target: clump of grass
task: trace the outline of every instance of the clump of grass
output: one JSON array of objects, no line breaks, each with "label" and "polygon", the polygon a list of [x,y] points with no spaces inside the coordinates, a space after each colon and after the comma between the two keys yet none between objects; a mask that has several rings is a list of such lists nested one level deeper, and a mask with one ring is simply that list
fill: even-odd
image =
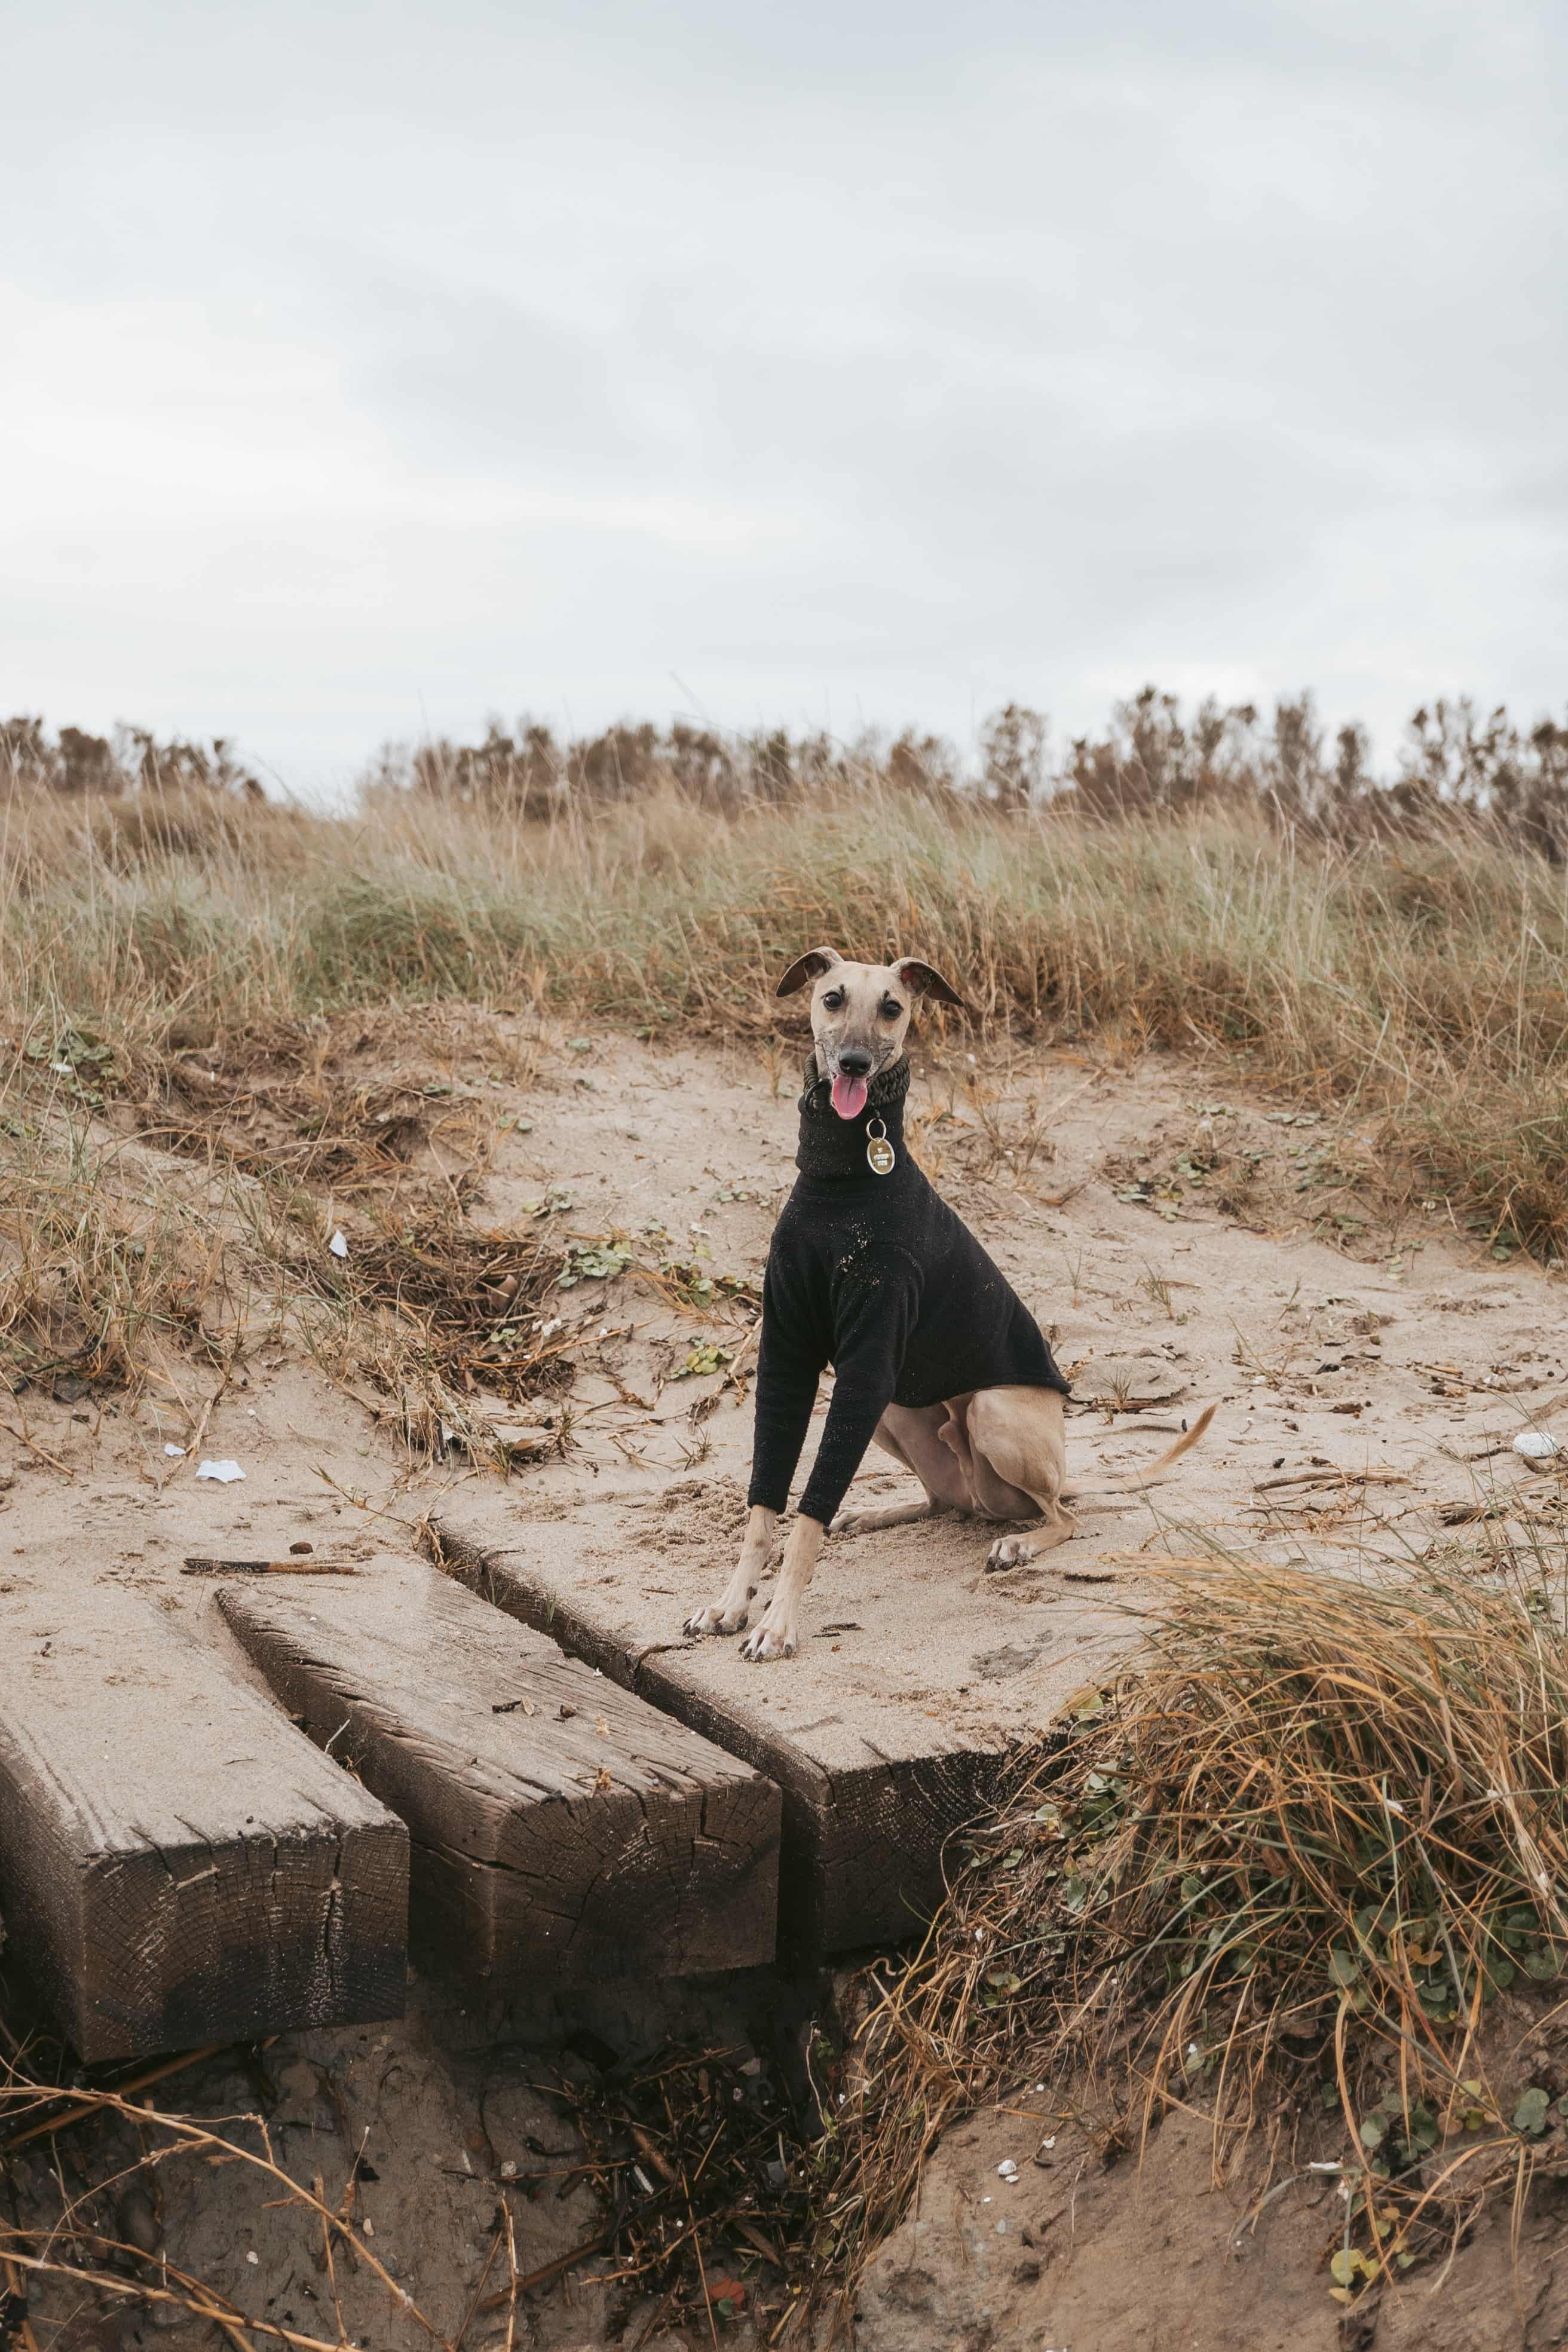
[{"label": "clump of grass", "polygon": [[477,1376],[496,1392],[517,1398],[561,1388],[571,1377],[558,1347],[540,1339],[546,1295],[563,1269],[562,1249],[526,1231],[522,1234],[477,1228],[454,1214],[426,1213],[410,1218],[389,1213],[357,1234],[345,1261],[313,1254],[310,1269],[316,1285],[327,1294],[350,1299],[360,1312],[390,1314],[413,1328],[446,1376],[471,1388]]},{"label": "clump of grass", "polygon": [[[310,1186],[339,1198],[366,1195],[469,1200],[479,1186],[496,1133],[493,1114],[446,1074],[458,1055],[482,1066],[497,1059],[517,1083],[532,1074],[531,1054],[497,1038],[501,1052],[487,1055],[484,1037],[430,1039],[409,1034],[415,1024],[405,1020],[394,1037],[382,1037],[357,1013],[338,1021],[287,1022],[218,1038],[182,1021],[161,1051],[143,1055],[118,1087],[112,1108],[128,1113],[137,1133],[153,1145],[263,1180],[276,1189]],[[363,1051],[380,1045],[374,1076],[364,1076]],[[428,1057],[436,1041],[443,1047],[438,1067]]]},{"label": "clump of grass", "polygon": [[818,2254],[824,2275],[854,2270],[900,2215],[942,2125],[1008,2081],[1098,2076],[1136,2135],[1169,2105],[1207,2100],[1219,2142],[1236,2152],[1259,2117],[1266,2085],[1272,2115],[1337,2133],[1350,2220],[1334,2275],[1345,2294],[1432,2249],[1488,2187],[1564,2155],[1563,2079],[1500,2087],[1490,2080],[1487,2011],[1512,1984],[1556,1981],[1568,1963],[1568,1657],[1555,1598],[1540,1578],[1504,1591],[1430,1566],[1377,1585],[1288,1567],[1197,1559],[1167,1566],[1148,1624],[1152,1663],[1079,1701],[1066,1740],[1022,1756],[996,1816],[971,1832],[944,1907],[915,1960],[867,1979]]},{"label": "clump of grass", "polygon": [[[374,1208],[356,1228],[342,1259],[331,1253],[325,1234],[301,1220],[302,1234],[287,1254],[288,1271],[297,1286],[300,1328],[316,1359],[333,1377],[367,1380],[395,1403],[403,1434],[415,1451],[439,1454],[451,1442],[500,1468],[515,1454],[560,1447],[566,1423],[545,1406],[570,1389],[575,1368],[544,1309],[547,1295],[570,1264],[570,1251],[538,1233],[485,1230],[468,1223],[456,1203],[408,1213]],[[519,1424],[515,1407],[543,1400],[531,1427]]]},{"label": "clump of grass", "polygon": [[89,1386],[140,1390],[147,1379],[194,1350],[216,1362],[222,1355],[224,1318],[236,1306],[226,1237],[213,1219],[167,1189],[150,1195],[90,1138],[79,1114],[56,1113],[33,1125],[13,1120],[0,1156],[0,1376],[13,1391],[28,1383],[71,1400]]}]

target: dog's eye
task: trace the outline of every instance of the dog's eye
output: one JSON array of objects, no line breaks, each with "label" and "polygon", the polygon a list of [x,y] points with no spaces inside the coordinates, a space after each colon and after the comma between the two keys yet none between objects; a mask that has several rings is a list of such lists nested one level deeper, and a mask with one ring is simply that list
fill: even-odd
[{"label": "dog's eye", "polygon": [[883,1000],[880,1010],[883,1018],[889,1021],[897,1019],[904,1010],[903,1006],[896,1001],[888,998]]},{"label": "dog's eye", "polygon": [[834,990],[826,993],[822,1000],[824,1010],[836,1011],[842,1008],[846,999],[841,990]]}]

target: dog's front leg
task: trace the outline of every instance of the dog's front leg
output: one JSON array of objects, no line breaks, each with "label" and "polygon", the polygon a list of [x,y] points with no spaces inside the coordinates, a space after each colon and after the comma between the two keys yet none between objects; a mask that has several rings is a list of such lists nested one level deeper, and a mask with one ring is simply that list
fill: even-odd
[{"label": "dog's front leg", "polygon": [[810,1582],[824,1538],[824,1522],[797,1513],[788,1538],[775,1590],[758,1626],[741,1645],[742,1654],[752,1662],[765,1662],[793,1656],[798,1645],[795,1611]]},{"label": "dog's front leg", "polygon": [[766,1570],[771,1552],[777,1513],[759,1504],[750,1509],[738,1563],[720,1601],[694,1612],[685,1622],[684,1632],[693,1635],[736,1633],[746,1625],[750,1603]]}]

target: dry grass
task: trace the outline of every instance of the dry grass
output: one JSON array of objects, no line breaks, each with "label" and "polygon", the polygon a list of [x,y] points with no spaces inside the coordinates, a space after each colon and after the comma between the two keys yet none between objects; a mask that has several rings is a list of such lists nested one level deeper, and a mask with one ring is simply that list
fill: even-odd
[{"label": "dry grass", "polygon": [[242,1291],[222,1225],[188,1197],[169,1187],[149,1191],[147,1178],[90,1141],[77,1120],[54,1115],[14,1127],[0,1155],[0,1360],[9,1367],[11,1391],[20,1398],[31,1388],[73,1402],[88,1386],[141,1389],[149,1380],[167,1385],[171,1367],[192,1353],[221,1362],[240,1309]]},{"label": "dry grass", "polygon": [[903,2211],[939,2131],[955,2115],[1016,2082],[1096,2083],[1114,2136],[1136,2139],[1167,2106],[1201,2105],[1212,2116],[1222,2169],[1266,2119],[1270,2168],[1291,2176],[1308,2160],[1338,2164],[1350,2198],[1334,2275],[1347,2298],[1385,2272],[1449,2248],[1483,2196],[1506,2183],[1520,2204],[1533,2170],[1568,2171],[1568,2057],[1545,2025],[1509,2048],[1488,2014],[1510,1987],[1558,1982],[1568,1958],[1568,1654],[1563,1639],[1563,1560],[1542,1555],[1484,1584],[1434,1566],[1365,1585],[1315,1570],[1205,1559],[1170,1564],[1146,1622],[1152,1663],[1079,1704],[1067,1738],[1024,1756],[995,1818],[972,1831],[945,1906],[916,1958],[866,1978],[817,2257],[825,2279],[849,2278]]},{"label": "dry grass", "polygon": [[[247,1234],[247,1278],[280,1310],[321,1290],[312,1253],[346,1202],[377,1216],[442,1218],[464,1267],[477,1247],[464,1219],[494,1141],[492,1082],[527,1083],[513,1013],[626,1024],[655,1036],[707,1025],[777,1034],[773,976],[802,941],[827,936],[868,954],[916,944],[960,980],[990,1038],[1091,1039],[1118,1056],[1169,1045],[1354,1119],[1345,1165],[1356,1186],[1383,1183],[1392,1203],[1442,1202],[1478,1234],[1552,1255],[1568,1248],[1568,876],[1478,824],[1424,838],[1308,845],[1234,807],[1110,823],[893,787],[871,767],[773,806],[700,807],[655,775],[639,796],[607,804],[555,797],[547,818],[384,791],[361,817],[333,820],[208,791],[77,798],[14,792],[0,840],[0,1120],[16,1148],[5,1187],[0,1331],[19,1370],[134,1381],[162,1368],[161,1351],[231,1324],[234,1259],[194,1241],[189,1202],[172,1209],[145,1169],[128,1209],[113,1155],[134,1134],[201,1167]],[[405,1311],[342,1286],[312,1327],[321,1360],[412,1403],[408,1429],[485,1434],[440,1352]],[[964,1108],[969,1131],[938,1125],[927,1141],[976,1172],[1037,1176],[1051,1148],[1040,1107],[999,1123],[984,1088]],[[417,1020],[468,1028],[437,1057],[398,1041]]]},{"label": "dry grass", "polygon": [[449,1207],[405,1216],[381,1210],[356,1225],[347,1256],[340,1261],[314,1239],[293,1258],[294,1276],[312,1297],[300,1308],[300,1322],[313,1355],[331,1377],[367,1381],[395,1403],[400,1432],[415,1452],[436,1454],[455,1442],[475,1458],[504,1469],[513,1457],[558,1449],[564,1441],[570,1416],[558,1402],[574,1373],[563,1339],[555,1337],[544,1301],[567,1264],[560,1244],[539,1235],[478,1229]]},{"label": "dry grass", "polygon": [[[413,796],[379,803],[372,819],[334,821],[237,802],[187,801],[153,827],[145,809],[12,798],[0,867],[5,1022],[17,1042],[47,1053],[71,1026],[102,1034],[121,1071],[162,1072],[173,1133],[193,1111],[189,1046],[270,1034],[338,1009],[456,996],[498,1004],[538,1004],[653,1028],[712,1022],[773,1029],[772,975],[803,940],[827,936],[866,954],[914,943],[958,977],[987,1029],[1196,1051],[1324,1105],[1353,1106],[1373,1126],[1393,1181],[1451,1196],[1466,1217],[1547,1252],[1568,1236],[1567,990],[1568,877],[1479,827],[1343,851],[1298,843],[1237,812],[1106,824],[1047,812],[1016,816],[872,787],[727,815],[656,790],[641,800],[529,822]],[[406,1107],[366,1100],[356,1139],[372,1125]]]}]

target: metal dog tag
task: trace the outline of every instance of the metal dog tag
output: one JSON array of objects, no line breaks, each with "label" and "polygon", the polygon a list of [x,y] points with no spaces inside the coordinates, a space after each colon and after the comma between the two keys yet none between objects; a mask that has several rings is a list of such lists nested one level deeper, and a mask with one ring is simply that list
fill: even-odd
[{"label": "metal dog tag", "polygon": [[872,1171],[880,1176],[885,1176],[894,1169],[896,1156],[894,1149],[888,1138],[884,1122],[879,1117],[868,1124],[867,1159]]}]

